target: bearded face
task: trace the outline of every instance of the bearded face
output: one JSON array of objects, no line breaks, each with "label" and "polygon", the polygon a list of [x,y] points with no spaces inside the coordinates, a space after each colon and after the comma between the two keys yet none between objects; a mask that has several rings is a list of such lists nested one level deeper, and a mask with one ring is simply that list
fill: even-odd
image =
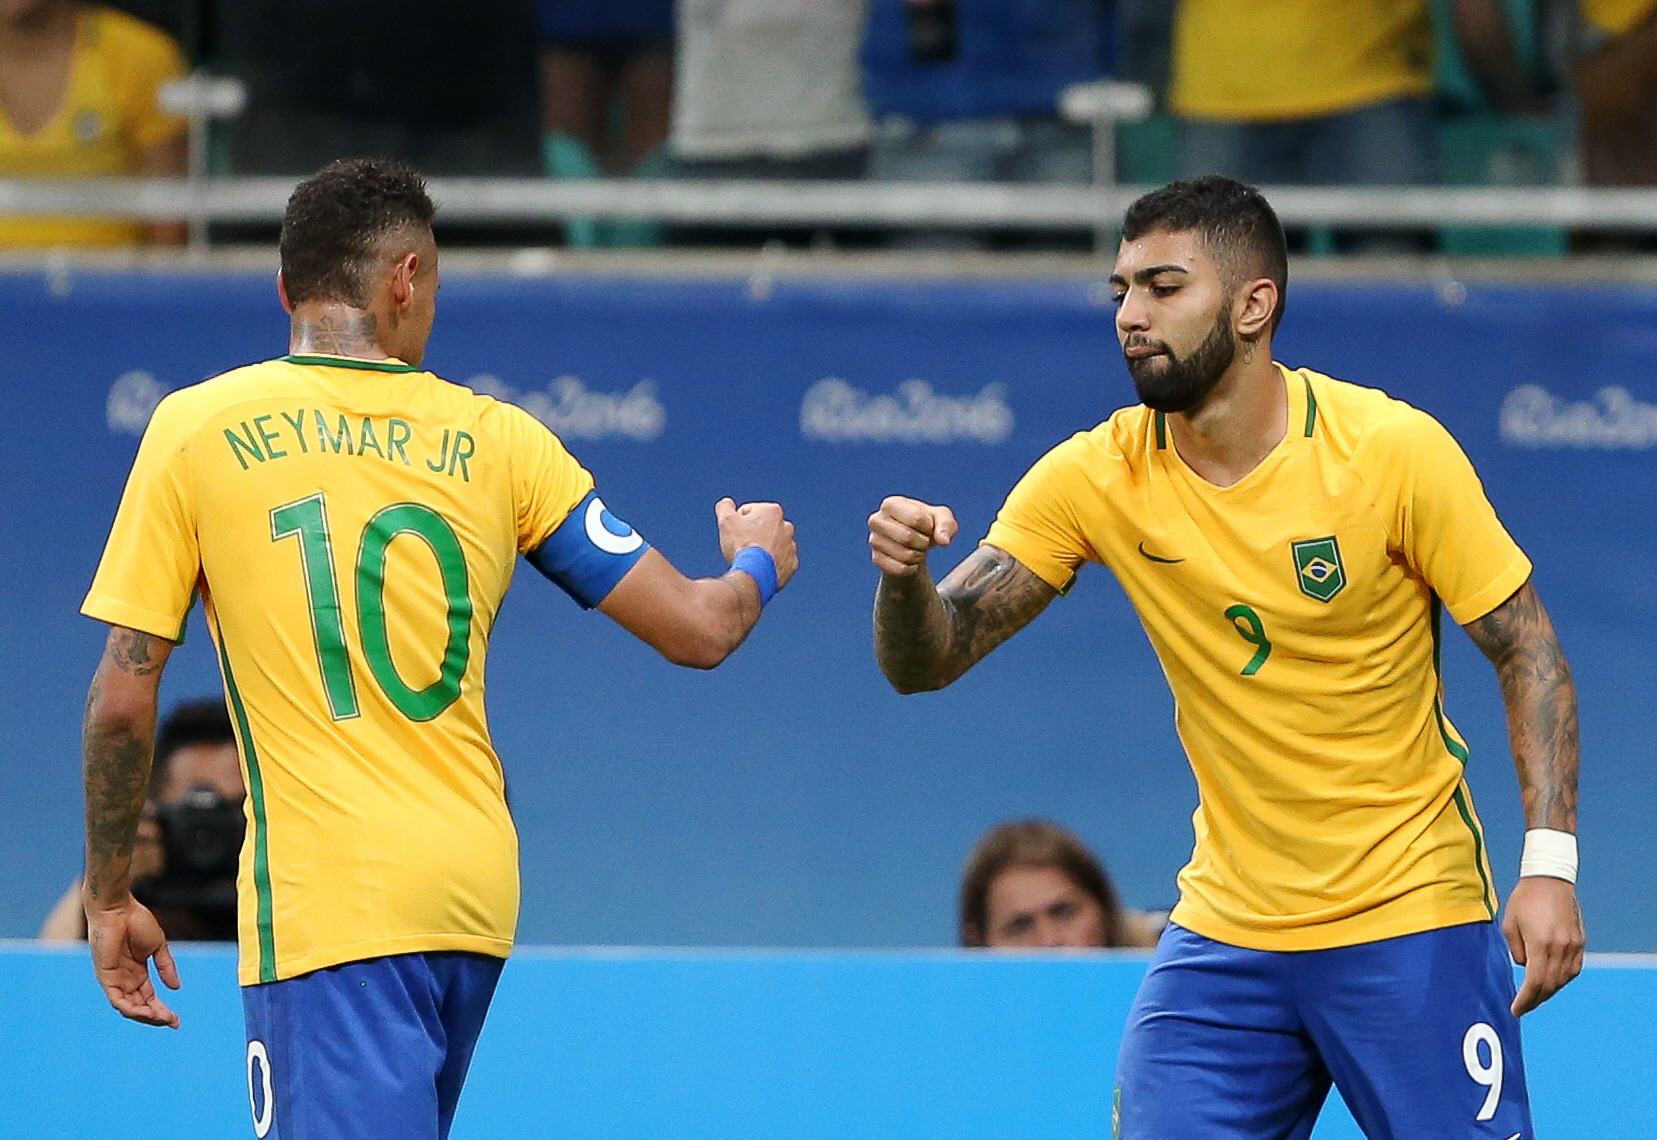
[{"label": "bearded face", "polygon": [[1213,389],[1234,360],[1237,350],[1237,340],[1230,323],[1231,300],[1228,296],[1215,315],[1210,329],[1198,345],[1181,356],[1164,342],[1140,335],[1130,335],[1123,344],[1126,363],[1140,401],[1149,408],[1166,413],[1185,412],[1201,403]]}]

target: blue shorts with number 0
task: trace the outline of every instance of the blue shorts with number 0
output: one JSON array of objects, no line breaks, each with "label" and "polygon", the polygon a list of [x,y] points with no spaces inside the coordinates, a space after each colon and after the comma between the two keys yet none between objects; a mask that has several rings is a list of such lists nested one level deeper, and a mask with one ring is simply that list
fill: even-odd
[{"label": "blue shorts with number 0", "polygon": [[1294,952],[1258,951],[1229,946],[1171,924],[1164,933],[1132,1009],[1119,1056],[1115,1111],[1119,1140],[1302,1140],[1309,1135],[1332,1082],[1369,1140],[1533,1140],[1517,1020],[1509,1009],[1515,993],[1513,969],[1504,940],[1493,923],[1474,923],[1337,949]]},{"label": "blue shorts with number 0", "polygon": [[284,981],[245,987],[242,992],[248,1037],[247,1075],[255,1135],[260,1140],[445,1140],[459,1096],[504,960],[470,953],[438,952],[387,956],[327,968]]}]

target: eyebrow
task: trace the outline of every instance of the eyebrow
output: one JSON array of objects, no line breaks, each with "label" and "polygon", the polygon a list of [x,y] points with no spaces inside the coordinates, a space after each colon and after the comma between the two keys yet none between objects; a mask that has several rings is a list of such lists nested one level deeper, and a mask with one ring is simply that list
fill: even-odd
[{"label": "eyebrow", "polygon": [[[1165,273],[1175,273],[1188,275],[1190,271],[1187,267],[1176,264],[1164,264],[1144,268],[1135,272],[1133,276],[1134,282],[1142,285]],[[1126,279],[1119,274],[1113,273],[1110,278],[1110,282],[1114,284],[1127,284]]]}]

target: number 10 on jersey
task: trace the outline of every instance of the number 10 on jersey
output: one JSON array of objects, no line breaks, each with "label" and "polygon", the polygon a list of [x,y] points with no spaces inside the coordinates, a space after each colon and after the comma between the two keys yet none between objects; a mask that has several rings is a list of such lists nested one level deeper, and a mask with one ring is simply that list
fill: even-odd
[{"label": "number 10 on jersey", "polygon": [[[355,564],[356,630],[371,677],[392,704],[412,721],[435,719],[458,698],[469,659],[473,610],[463,549],[452,527],[433,509],[413,502],[389,505],[371,517],[361,532]],[[296,537],[313,636],[324,689],[332,718],[339,721],[360,716],[360,703],[346,639],[346,616],[336,572],[325,495],[318,493],[270,510],[272,542],[280,543]],[[385,570],[392,541],[405,534],[423,540],[433,553],[446,601],[446,637],[438,679],[418,690],[405,683],[392,658],[386,612]]]}]

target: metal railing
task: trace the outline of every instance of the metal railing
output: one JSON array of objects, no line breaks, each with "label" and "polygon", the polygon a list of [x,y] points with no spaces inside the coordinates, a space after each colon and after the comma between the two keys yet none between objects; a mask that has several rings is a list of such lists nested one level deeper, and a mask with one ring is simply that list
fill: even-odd
[{"label": "metal railing", "polygon": [[[1150,187],[938,183],[484,179],[435,179],[430,184],[445,219],[476,224],[558,223],[573,217],[644,218],[677,223],[919,228],[975,226],[1051,231],[1090,231],[1114,225],[1131,202]],[[1417,229],[1444,226],[1520,226],[1657,231],[1657,189],[1264,187],[1264,191],[1286,226],[1347,226],[1371,229]],[[225,177],[213,179],[0,179],[0,214],[67,214],[155,221],[275,223],[297,178]]]}]

